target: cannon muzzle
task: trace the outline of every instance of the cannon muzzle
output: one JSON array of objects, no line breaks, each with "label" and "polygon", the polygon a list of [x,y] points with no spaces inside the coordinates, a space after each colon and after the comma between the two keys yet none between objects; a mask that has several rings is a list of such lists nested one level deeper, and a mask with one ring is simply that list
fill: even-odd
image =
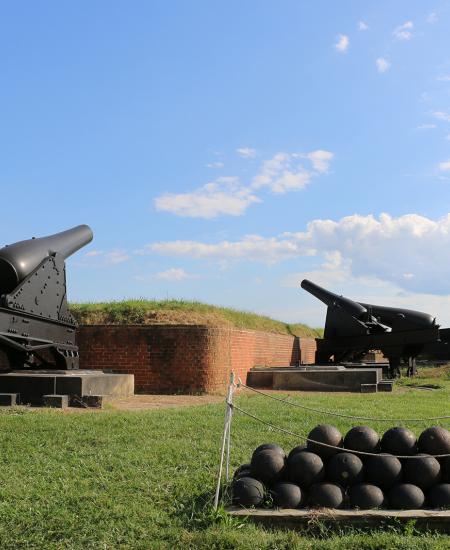
[{"label": "cannon muzzle", "polygon": [[39,238],[34,238],[18,242],[4,247],[0,249],[0,294],[5,294],[12,291],[29,275],[33,272],[40,263],[48,257],[57,254],[61,255],[65,259],[81,248],[89,243],[93,238],[93,234],[91,228],[86,225],[80,225],[73,228],[50,236]]},{"label": "cannon muzzle", "polygon": [[338,306],[345,310],[348,313],[358,319],[367,314],[367,309],[359,303],[344,297],[333,293],[306,279],[301,282],[301,287],[308,292],[320,300],[328,306]]}]

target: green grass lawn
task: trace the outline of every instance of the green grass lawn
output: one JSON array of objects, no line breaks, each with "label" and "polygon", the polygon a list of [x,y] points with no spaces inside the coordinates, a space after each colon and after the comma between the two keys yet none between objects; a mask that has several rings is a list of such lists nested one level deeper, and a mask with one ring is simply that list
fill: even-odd
[{"label": "green grass lawn", "polygon": [[[22,408],[0,410],[1,453],[0,459],[0,548],[191,548],[224,549],[359,548],[449,548],[449,538],[442,535],[416,534],[413,524],[384,531],[327,533],[317,526],[308,533],[269,531],[246,522],[232,520],[221,510],[215,515],[211,507],[223,421],[223,404],[214,404],[187,408],[134,412],[107,410],[100,412],[65,413],[55,411],[34,411]],[[352,414],[399,417],[449,415],[450,380],[432,378],[433,383],[443,387],[434,391],[401,387],[391,394],[305,394],[295,398],[299,402],[326,409],[345,411]],[[305,433],[324,418],[253,395],[241,395],[236,398],[240,406],[293,431]],[[275,433],[236,413],[233,425],[232,467],[236,467],[250,457],[252,449],[262,442],[277,442],[288,450],[299,442],[287,435]],[[341,419],[332,422],[344,431],[356,423]],[[376,422],[370,424],[381,432],[392,425]],[[427,424],[417,424],[414,428],[418,434]]]}]

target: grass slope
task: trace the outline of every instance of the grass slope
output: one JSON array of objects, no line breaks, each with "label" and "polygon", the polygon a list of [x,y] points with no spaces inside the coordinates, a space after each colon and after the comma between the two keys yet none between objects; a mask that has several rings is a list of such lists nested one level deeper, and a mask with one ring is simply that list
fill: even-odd
[{"label": "grass slope", "polygon": [[70,310],[80,324],[199,324],[231,326],[242,328],[299,336],[320,337],[323,333],[322,329],[315,329],[303,324],[289,324],[250,312],[241,311],[229,308],[210,305],[195,301],[175,300],[154,301],[141,299],[99,303],[71,303]]},{"label": "grass slope", "polygon": [[[448,548],[448,536],[416,533],[413,524],[369,532],[345,531],[335,534],[325,532],[318,523],[306,533],[271,531],[229,518],[223,511],[213,514],[211,507],[223,421],[223,404],[213,404],[198,407],[134,412],[107,410],[102,412],[64,413],[53,411],[32,411],[25,408],[0,410],[1,455],[0,482],[0,548],[5,549],[27,548],[52,549],[159,549],[290,549],[294,548],[335,549],[414,549]],[[294,399],[311,406],[366,416],[405,417],[439,416],[447,413],[450,400],[450,378],[431,380],[442,388],[435,391],[400,388],[391,394],[305,394]],[[297,432],[307,433],[315,424],[331,421],[344,432],[357,422],[326,418],[252,395],[237,396],[238,404],[265,419]],[[252,449],[262,442],[274,441],[289,449],[300,442],[285,434],[273,432],[236,412],[233,427],[232,468],[249,459]],[[381,432],[393,424],[374,421],[371,425]],[[418,424],[413,427],[418,434],[427,424]]]}]

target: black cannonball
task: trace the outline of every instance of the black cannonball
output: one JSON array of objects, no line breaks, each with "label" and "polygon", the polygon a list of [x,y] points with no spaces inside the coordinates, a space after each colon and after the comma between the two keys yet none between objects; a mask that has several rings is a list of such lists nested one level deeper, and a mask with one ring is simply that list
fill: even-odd
[{"label": "black cannonball", "polygon": [[266,485],[270,485],[279,479],[282,474],[285,467],[285,458],[277,451],[269,449],[265,449],[253,454],[251,462],[251,476],[260,480]]},{"label": "black cannonball", "polygon": [[237,468],[233,475],[233,479],[238,479],[242,477],[245,477],[250,476],[251,465],[248,462],[247,464],[243,464]]},{"label": "black cannonball", "polygon": [[422,490],[415,485],[407,483],[403,483],[394,485],[389,492],[387,498],[390,508],[407,510],[420,509],[424,504],[425,500],[425,496]]},{"label": "black cannonball", "polygon": [[363,510],[379,508],[384,504],[384,495],[381,489],[375,485],[367,483],[360,483],[350,487],[348,494],[351,508],[355,508]]},{"label": "black cannonball", "polygon": [[427,494],[427,500],[430,507],[436,509],[450,509],[450,483],[442,483],[438,484],[431,488]]},{"label": "black cannonball", "polygon": [[440,464],[437,459],[429,455],[421,454],[408,459],[404,459],[403,464],[403,478],[404,482],[413,484],[419,487],[424,491],[425,491],[440,481]]},{"label": "black cannonball", "polygon": [[447,430],[439,426],[433,426],[423,431],[420,436],[418,441],[419,449],[420,451],[431,455],[450,454],[450,431]]},{"label": "black cannonball", "polygon": [[363,464],[360,458],[353,454],[346,452],[342,452],[331,457],[326,467],[326,476],[327,480],[337,483],[345,487],[361,482],[363,479]]},{"label": "black cannonball", "polygon": [[439,460],[441,467],[441,481],[444,483],[450,483],[450,456],[441,458],[437,459]]},{"label": "black cannonball", "polygon": [[264,486],[260,481],[250,477],[243,477],[233,481],[232,488],[232,500],[234,505],[251,506],[257,506],[261,505],[264,499]]},{"label": "black cannonball", "polygon": [[340,451],[323,445],[319,444],[322,443],[336,447],[343,447],[343,439],[341,433],[336,427],[329,425],[318,425],[308,434],[308,440],[307,446],[309,451],[315,453],[325,460]]},{"label": "black cannonball", "polygon": [[287,466],[287,471],[288,479],[304,488],[306,488],[313,484],[322,480],[324,476],[324,465],[322,459],[317,455],[308,451],[304,451],[293,455],[288,461]]},{"label": "black cannonball", "polygon": [[303,496],[302,492],[299,486],[293,483],[284,481],[275,483],[269,492],[275,508],[298,508],[302,502]]},{"label": "black cannonball", "polygon": [[373,456],[368,459],[365,465],[365,477],[367,481],[376,485],[383,489],[388,489],[401,480],[402,474],[402,465],[399,459],[391,455],[385,454],[381,454],[379,455]]},{"label": "black cannonball", "polygon": [[[344,441],[344,448],[347,450],[360,451],[370,453],[378,453],[380,446],[380,439],[378,433],[368,426],[357,426],[350,429],[345,436]],[[365,458],[365,455],[360,455],[361,460]]]},{"label": "black cannonball", "polygon": [[259,453],[260,452],[266,450],[271,450],[277,452],[283,456],[283,458],[287,457],[285,452],[279,445],[271,443],[264,443],[257,447],[253,452],[252,456]]},{"label": "black cannonball", "polygon": [[299,444],[301,445],[298,445],[291,450],[288,456],[288,460],[295,454],[299,452],[302,452],[307,450],[307,446],[303,444]]},{"label": "black cannonball", "polygon": [[415,434],[409,429],[402,427],[394,427],[385,432],[381,440],[381,451],[395,455],[408,455],[406,456],[414,455],[417,451],[417,442]]},{"label": "black cannonball", "polygon": [[344,499],[344,490],[337,484],[327,482],[323,482],[312,485],[309,492],[308,503],[313,507],[335,508],[339,508],[343,505]]}]

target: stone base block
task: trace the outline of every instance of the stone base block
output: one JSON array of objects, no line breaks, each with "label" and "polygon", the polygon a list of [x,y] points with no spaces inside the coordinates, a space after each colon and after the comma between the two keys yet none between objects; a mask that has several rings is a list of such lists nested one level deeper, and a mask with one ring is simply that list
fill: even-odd
[{"label": "stone base block", "polygon": [[[377,368],[351,369],[347,369],[342,366],[332,366],[328,367],[320,366],[309,366],[308,368],[300,367],[257,369],[249,373],[248,384],[253,387],[270,387],[279,390],[321,391],[326,392],[340,391],[345,392],[361,392],[361,388],[362,384],[375,386],[375,392],[377,383],[382,380],[382,370]],[[267,386],[271,380],[272,384]]]},{"label": "stone base block", "polygon": [[377,384],[361,384],[361,393],[376,393],[377,391]]},{"label": "stone base block", "polygon": [[54,408],[67,408],[69,405],[69,399],[68,395],[59,395],[52,394],[48,395],[43,395],[43,402],[44,406]]},{"label": "stone base block", "polygon": [[378,391],[383,392],[392,392],[393,390],[393,382],[391,381],[382,381],[378,383]]},{"label": "stone base block", "polygon": [[126,374],[114,374],[91,370],[74,370],[70,371],[46,370],[26,370],[22,371],[14,371],[0,374],[0,393],[19,393],[22,404],[42,405],[43,396],[50,395],[68,395],[70,402],[74,396],[80,399],[86,396],[128,397],[134,394],[134,375]]},{"label": "stone base block", "polygon": [[16,393],[1,393],[0,396],[0,406],[13,406],[18,404],[19,402],[19,395]]}]

